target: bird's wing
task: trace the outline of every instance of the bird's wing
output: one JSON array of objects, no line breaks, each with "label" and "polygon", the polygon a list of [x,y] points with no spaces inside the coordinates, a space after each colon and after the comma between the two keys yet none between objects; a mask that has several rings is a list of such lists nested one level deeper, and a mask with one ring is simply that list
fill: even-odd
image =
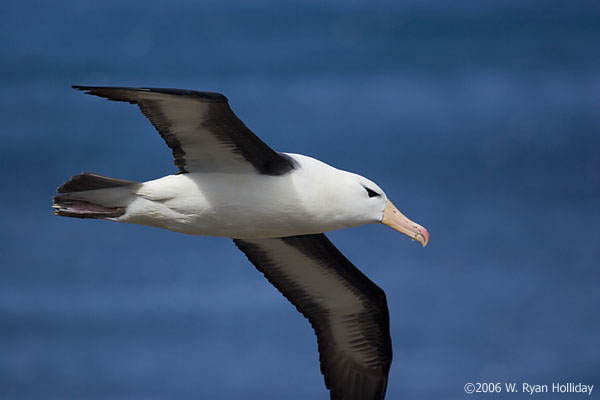
[{"label": "bird's wing", "polygon": [[321,370],[325,378],[325,383],[331,392],[331,399],[358,400],[384,400],[392,354],[387,303],[384,291],[371,281],[340,253],[324,234],[316,234],[268,239],[234,239],[235,244],[280,292],[308,319],[316,332],[320,356]]},{"label": "bird's wing", "polygon": [[200,171],[205,172],[231,172],[240,173],[254,171],[269,175],[280,175],[294,169],[294,161],[286,155],[276,152],[254,135],[233,112],[229,106],[227,98],[220,93],[173,89],[74,86],[72,88],[115,101],[122,101],[138,105],[143,114],[147,117],[160,134],[172,151],[175,164],[181,173]]}]

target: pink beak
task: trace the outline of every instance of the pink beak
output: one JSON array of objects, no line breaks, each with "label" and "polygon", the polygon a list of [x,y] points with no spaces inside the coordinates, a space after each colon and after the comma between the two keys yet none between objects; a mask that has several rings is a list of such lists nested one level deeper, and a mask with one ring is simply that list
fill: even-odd
[{"label": "pink beak", "polygon": [[429,241],[429,233],[424,227],[412,221],[405,216],[388,200],[383,215],[382,223],[402,233],[421,243],[425,247]]}]

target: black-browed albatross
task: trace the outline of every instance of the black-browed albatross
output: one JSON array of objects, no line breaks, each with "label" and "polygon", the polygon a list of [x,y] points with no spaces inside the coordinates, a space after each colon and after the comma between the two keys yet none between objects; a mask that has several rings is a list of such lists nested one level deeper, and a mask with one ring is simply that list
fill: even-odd
[{"label": "black-browed albatross", "polygon": [[70,217],[102,219],[153,226],[187,234],[232,237],[235,244],[255,266],[309,321],[316,332],[322,373],[331,399],[356,400],[384,399],[392,356],[388,309],[384,292],[342,255],[322,232],[373,223],[383,223],[426,245],[430,239],[427,230],[404,216],[388,199],[378,186],[364,177],[334,168],[315,159],[302,155],[276,152],[254,135],[232,111],[225,96],[219,93],[172,89],[73,86],[85,93],[137,105],[170,147],[179,173],[143,183],[110,178],[86,172],[75,176],[56,190],[60,193],[54,199],[55,214]]}]

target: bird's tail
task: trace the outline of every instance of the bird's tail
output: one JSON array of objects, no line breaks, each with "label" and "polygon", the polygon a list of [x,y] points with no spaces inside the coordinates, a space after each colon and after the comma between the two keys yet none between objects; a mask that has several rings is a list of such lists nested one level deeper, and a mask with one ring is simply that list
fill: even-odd
[{"label": "bird's tail", "polygon": [[135,198],[135,191],[141,184],[137,182],[111,178],[87,172],[74,176],[67,182],[57,189],[58,195],[53,198],[54,214],[69,217],[103,219],[120,217],[125,214],[127,205]]}]

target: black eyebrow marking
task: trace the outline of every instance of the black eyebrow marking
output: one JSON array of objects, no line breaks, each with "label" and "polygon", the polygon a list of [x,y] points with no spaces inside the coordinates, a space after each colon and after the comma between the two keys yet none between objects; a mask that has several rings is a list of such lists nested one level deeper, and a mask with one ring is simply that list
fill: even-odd
[{"label": "black eyebrow marking", "polygon": [[369,197],[371,198],[375,197],[379,197],[381,195],[373,190],[363,186],[367,192]]}]

